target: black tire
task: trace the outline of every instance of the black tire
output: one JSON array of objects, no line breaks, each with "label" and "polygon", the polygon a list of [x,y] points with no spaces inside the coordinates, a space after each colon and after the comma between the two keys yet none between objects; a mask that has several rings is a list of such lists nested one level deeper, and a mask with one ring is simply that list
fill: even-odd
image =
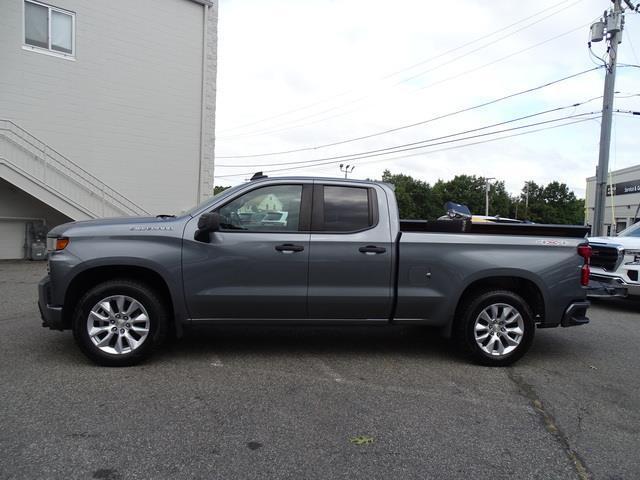
[{"label": "black tire", "polygon": [[[507,366],[512,364],[522,357],[531,346],[535,333],[535,324],[531,308],[523,298],[514,292],[505,290],[479,292],[467,299],[461,315],[457,320],[455,333],[456,339],[461,349],[477,363],[488,366]],[[494,353],[489,353],[476,341],[476,321],[484,310],[493,305],[507,305],[518,312],[522,321],[522,327],[523,333],[520,337],[518,345],[509,352],[502,354],[498,353],[499,344],[488,342],[484,347]],[[505,337],[506,333],[497,332],[501,337],[496,340],[501,343],[503,348],[510,348]],[[518,334],[510,333],[511,340],[518,338]],[[485,330],[489,332],[492,324]],[[512,322],[511,327],[519,324]],[[482,329],[486,321],[482,320]],[[499,312],[502,307],[497,307]],[[499,329],[499,324],[494,327]],[[478,334],[484,334],[484,330]]]},{"label": "black tire", "polygon": [[[166,339],[169,322],[168,309],[157,293],[151,288],[143,283],[127,279],[113,279],[97,285],[86,292],[77,303],[73,316],[73,331],[75,340],[83,353],[91,360],[99,365],[116,367],[131,366],[139,363],[150,356]],[[148,321],[148,332],[140,345],[133,349],[127,339],[123,341],[131,351],[122,353],[108,353],[99,348],[91,339],[88,329],[88,319],[92,309],[103,300],[115,296],[124,296],[132,298],[146,310]],[[132,332],[132,336],[137,334]]]}]

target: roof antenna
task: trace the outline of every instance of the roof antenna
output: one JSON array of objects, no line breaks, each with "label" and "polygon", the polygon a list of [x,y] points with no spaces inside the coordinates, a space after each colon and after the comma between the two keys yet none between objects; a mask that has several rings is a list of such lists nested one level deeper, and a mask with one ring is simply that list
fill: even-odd
[{"label": "roof antenna", "polygon": [[251,178],[250,181],[253,181],[265,178],[268,178],[266,174],[265,176],[262,171],[258,171],[260,172],[256,172]]}]

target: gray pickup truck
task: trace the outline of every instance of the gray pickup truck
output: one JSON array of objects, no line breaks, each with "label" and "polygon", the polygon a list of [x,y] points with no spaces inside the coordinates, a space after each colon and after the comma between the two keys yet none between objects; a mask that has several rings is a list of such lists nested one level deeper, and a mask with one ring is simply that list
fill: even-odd
[{"label": "gray pickup truck", "polygon": [[58,226],[49,232],[48,274],[39,284],[39,304],[44,326],[58,330],[72,329],[79,348],[97,364],[116,366],[136,364],[160,346],[168,336],[180,336],[185,327],[198,324],[362,325],[381,324],[407,324],[439,327],[445,336],[454,336],[467,354],[484,365],[508,365],[522,356],[531,345],[536,328],[587,324],[585,295],[588,282],[590,250],[582,227],[521,224],[476,224],[469,219],[425,221],[400,221],[393,186],[378,182],[312,178],[269,178],[257,174],[252,180],[223,192],[181,216],[133,217],[74,222]]}]

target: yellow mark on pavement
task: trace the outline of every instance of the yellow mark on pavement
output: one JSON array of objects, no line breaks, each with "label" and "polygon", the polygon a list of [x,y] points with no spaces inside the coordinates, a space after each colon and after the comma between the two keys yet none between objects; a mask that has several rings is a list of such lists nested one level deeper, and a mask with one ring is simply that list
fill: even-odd
[{"label": "yellow mark on pavement", "polygon": [[356,445],[365,445],[374,443],[374,438],[370,436],[364,435],[361,435],[350,438],[350,442]]}]

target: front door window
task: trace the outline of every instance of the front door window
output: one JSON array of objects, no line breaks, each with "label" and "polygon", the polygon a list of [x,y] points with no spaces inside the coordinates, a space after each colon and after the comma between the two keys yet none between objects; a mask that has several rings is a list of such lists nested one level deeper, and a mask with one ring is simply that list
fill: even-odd
[{"label": "front door window", "polygon": [[233,200],[218,210],[221,218],[221,230],[237,230],[259,232],[295,232],[299,230],[302,189],[302,185],[277,185],[255,189]]}]

